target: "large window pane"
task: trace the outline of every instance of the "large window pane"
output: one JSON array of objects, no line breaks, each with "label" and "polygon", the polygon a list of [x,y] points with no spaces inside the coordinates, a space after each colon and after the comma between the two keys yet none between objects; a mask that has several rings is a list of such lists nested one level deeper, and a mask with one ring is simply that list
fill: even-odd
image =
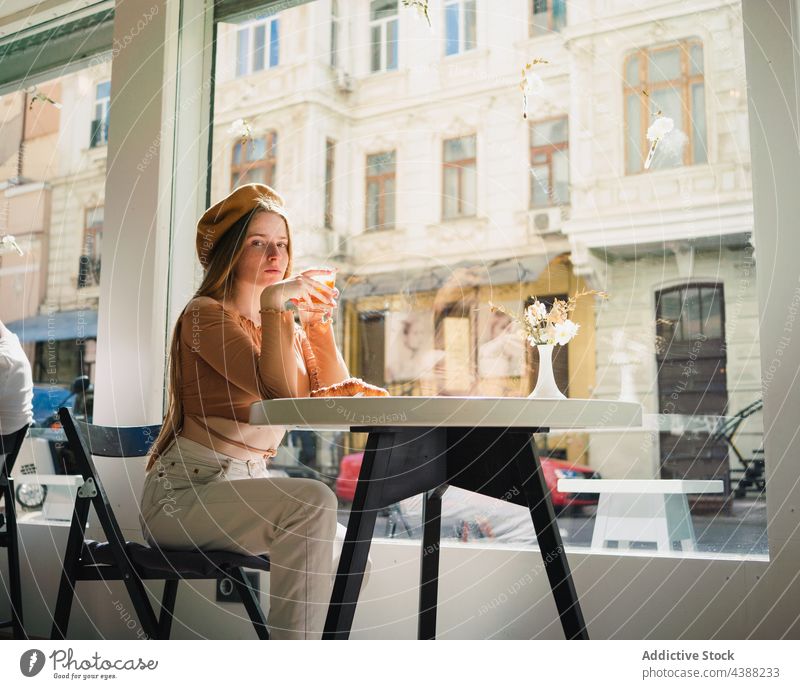
[{"label": "large window pane", "polygon": [[650,82],[669,81],[680,78],[681,74],[681,68],[680,61],[681,57],[679,48],[654,51],[649,54],[649,78]]},{"label": "large window pane", "polygon": [[[220,25],[217,57],[212,152],[212,201],[223,197],[236,182],[272,178],[292,213],[296,271],[323,261],[337,266],[340,297],[336,336],[352,373],[397,395],[528,396],[537,380],[539,357],[508,316],[489,309],[490,302],[518,315],[534,295],[547,304],[593,286],[608,292],[608,299],[582,298],[571,317],[581,326],[569,345],[555,347],[554,376],[568,397],[636,401],[644,405],[645,425],[625,431],[552,432],[536,438],[567,548],[621,553],[659,549],[652,537],[594,541],[598,508],[598,493],[558,491],[559,477],[659,480],[674,479],[713,481],[708,491],[681,496],[694,536],[667,545],[672,557],[685,550],[763,557],[767,553],[761,386],[757,376],[759,325],[755,285],[748,150],[729,146],[732,139],[746,142],[747,102],[733,96],[747,91],[742,60],[743,27],[729,21],[724,7],[706,9],[707,20],[728,26],[729,47],[674,33],[684,20],[679,8],[662,7],[662,15],[615,33],[615,51],[603,69],[572,57],[595,50],[613,16],[603,3],[587,4],[567,47],[556,33],[566,25],[566,3],[534,0],[501,10],[493,3],[447,0],[430,9],[434,32],[419,32],[412,9],[388,0],[336,4],[336,19],[353,40],[338,49],[338,68],[352,77],[308,84],[318,59],[328,64],[327,46],[314,55],[287,49],[280,80],[254,70],[244,93],[235,72],[238,24]],[[536,547],[529,514],[511,505],[485,501],[451,487],[444,495],[443,540]],[[343,524],[351,498],[336,484],[346,467],[363,459],[364,437],[354,433],[313,432],[311,439],[286,433],[281,456],[306,463],[340,495]],[[520,117],[519,60],[507,50],[509,21],[531,23],[530,55],[546,54],[551,66],[537,68],[544,90],[531,94],[527,121]],[[430,68],[430,55],[443,59],[474,44],[472,6],[481,6],[489,71],[486,85],[452,61],[445,85]],[[420,500],[408,499],[378,518],[376,536],[407,539],[420,537]],[[292,43],[306,45],[308,14],[330,20],[331,2],[287,8],[272,16]],[[335,228],[324,227],[327,207],[326,142],[336,140]],[[659,112],[673,119],[674,129],[659,141],[650,169],[643,169],[650,145],[646,134]],[[724,91],[725,109],[706,113],[705,82]],[[245,147],[231,125],[242,117],[253,130]],[[408,47],[397,75],[372,75],[398,68],[398,44]],[[269,132],[281,137],[279,149],[270,145]],[[255,165],[271,158],[276,167]]]},{"label": "large window pane", "polygon": [[466,0],[464,3],[464,50],[470,50],[476,47],[477,18],[476,11],[476,0]]},{"label": "large window pane", "polygon": [[696,84],[692,86],[692,132],[693,154],[695,162],[701,163],[707,161],[706,123],[704,88],[702,84]]},{"label": "large window pane", "polygon": [[[656,46],[630,51],[625,61],[626,77],[623,84],[627,146],[626,170],[629,174],[644,170],[645,158],[651,158],[650,168],[659,169],[706,162],[707,156],[705,141],[705,107],[702,45],[697,37],[677,41],[670,47]],[[673,129],[660,137],[654,148],[652,139],[646,139],[650,126],[661,116],[672,119]]]},{"label": "large window pane", "polygon": [[279,64],[279,21],[276,19],[270,23],[270,66],[272,67]]},{"label": "large window pane", "polygon": [[240,76],[248,73],[249,69],[250,52],[249,45],[250,31],[248,27],[237,31],[236,74]]},{"label": "large window pane", "polygon": [[386,25],[386,69],[392,70],[397,68],[398,44],[398,37],[397,33],[398,29],[398,25],[397,20],[391,20]]},{"label": "large window pane", "polygon": [[263,69],[265,65],[265,47],[266,27],[262,23],[254,28],[253,68],[254,71]]},{"label": "large window pane", "polygon": [[459,47],[460,43],[459,38],[459,3],[455,2],[447,5],[445,9],[445,29],[446,33],[445,46],[445,54],[451,55],[459,52]]},{"label": "large window pane", "polygon": [[[104,244],[106,168],[110,115],[113,108],[110,59],[97,55],[88,68],[62,64],[59,76],[45,80],[27,79],[22,89],[0,97],[0,240],[0,321],[19,341],[33,373],[34,427],[56,423],[55,412],[63,404],[82,416],[93,417],[93,392],[98,332],[97,325]],[[88,376],[88,391],[65,403],[77,378]],[[25,464],[23,473],[61,473],[59,466]],[[145,159],[136,162],[145,169],[153,161]],[[46,447],[42,457],[54,461]]]}]

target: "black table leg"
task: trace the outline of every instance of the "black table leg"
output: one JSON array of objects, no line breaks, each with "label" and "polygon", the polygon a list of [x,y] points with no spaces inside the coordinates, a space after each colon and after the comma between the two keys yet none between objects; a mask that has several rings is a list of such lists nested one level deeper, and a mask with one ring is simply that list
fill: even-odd
[{"label": "black table leg", "polygon": [[438,583],[441,519],[441,498],[447,487],[446,485],[426,492],[423,504],[423,535],[421,547],[420,584],[419,598],[418,639],[428,640],[435,639],[438,596]]},{"label": "black table leg", "polygon": [[369,433],[348,523],[347,530],[325,623],[322,639],[348,639],[350,633],[376,522],[377,512],[381,508],[380,497],[387,470],[394,434],[388,433]]},{"label": "black table leg", "polygon": [[534,440],[531,435],[530,441],[533,463],[530,454],[523,452],[515,453],[514,460],[521,479],[522,489],[530,510],[545,569],[549,580],[566,639],[585,639],[589,638],[561,538],[552,504],[542,471]]}]

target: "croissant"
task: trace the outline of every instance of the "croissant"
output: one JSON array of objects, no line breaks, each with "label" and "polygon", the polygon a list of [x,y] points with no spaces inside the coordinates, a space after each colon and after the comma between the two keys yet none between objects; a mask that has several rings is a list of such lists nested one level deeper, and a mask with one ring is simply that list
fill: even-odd
[{"label": "croissant", "polygon": [[358,395],[361,396],[389,396],[388,390],[368,383],[359,378],[352,377],[340,382],[329,386],[319,388],[310,392],[310,397],[350,397]]}]

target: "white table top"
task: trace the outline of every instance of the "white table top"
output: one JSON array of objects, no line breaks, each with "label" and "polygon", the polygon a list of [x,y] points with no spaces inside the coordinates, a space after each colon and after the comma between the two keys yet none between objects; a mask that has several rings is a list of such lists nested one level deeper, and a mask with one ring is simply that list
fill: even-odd
[{"label": "white table top", "polygon": [[719,480],[637,479],[626,480],[614,479],[559,479],[557,486],[558,492],[573,493],[612,493],[635,494],[682,494],[723,493],[723,481]]},{"label": "white table top", "polygon": [[250,424],[280,426],[293,429],[347,430],[354,426],[422,427],[524,427],[569,428],[573,429],[618,427],[625,428],[640,426],[642,421],[642,406],[638,403],[589,399],[548,400],[500,397],[454,397],[393,396],[383,397],[288,398],[262,401],[251,405]]}]

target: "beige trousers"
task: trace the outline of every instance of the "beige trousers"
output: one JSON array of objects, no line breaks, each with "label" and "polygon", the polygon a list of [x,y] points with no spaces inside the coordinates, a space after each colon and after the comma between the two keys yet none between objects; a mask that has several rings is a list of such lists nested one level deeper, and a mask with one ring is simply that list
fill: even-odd
[{"label": "beige trousers", "polygon": [[[346,528],[337,522],[337,499],[327,485],[317,480],[271,475],[263,459],[246,461],[222,455],[194,441],[178,436],[147,474],[140,503],[140,522],[144,538],[152,546],[175,550],[185,549],[226,550],[253,555],[269,554],[271,562],[270,581],[270,607],[267,620],[272,639],[320,639],[323,628]],[[362,590],[371,573],[371,558],[366,568]]]}]

